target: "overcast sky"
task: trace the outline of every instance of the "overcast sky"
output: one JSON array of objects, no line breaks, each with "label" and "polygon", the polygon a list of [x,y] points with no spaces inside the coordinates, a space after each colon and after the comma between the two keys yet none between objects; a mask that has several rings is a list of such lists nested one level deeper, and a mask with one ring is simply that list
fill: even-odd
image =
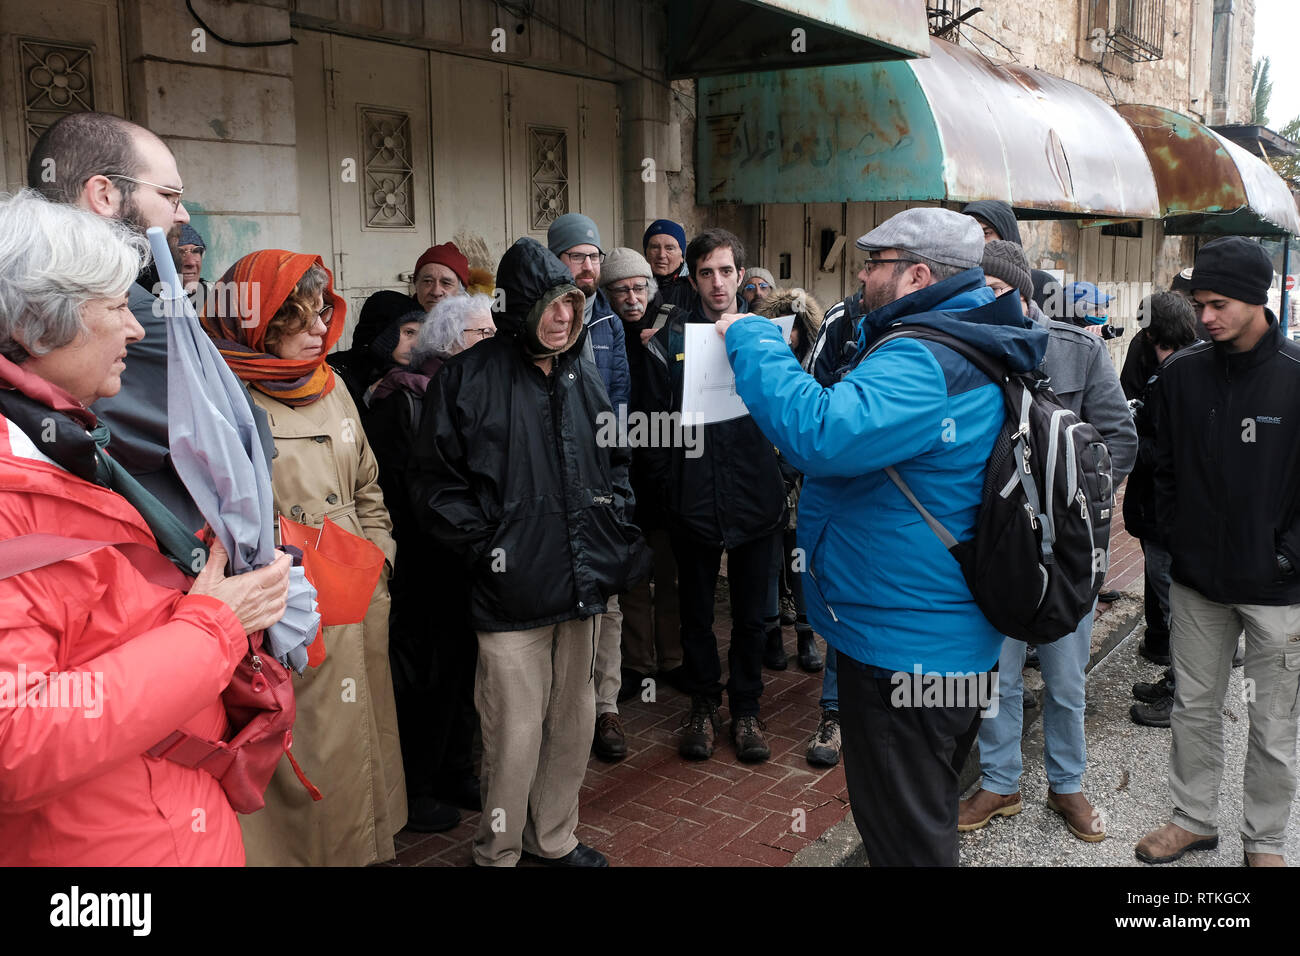
[{"label": "overcast sky", "polygon": [[1297,49],[1300,39],[1300,3],[1295,0],[1256,0],[1254,59],[1269,55],[1272,92],[1267,114],[1269,127],[1277,131],[1290,120],[1300,114],[1300,54]]}]

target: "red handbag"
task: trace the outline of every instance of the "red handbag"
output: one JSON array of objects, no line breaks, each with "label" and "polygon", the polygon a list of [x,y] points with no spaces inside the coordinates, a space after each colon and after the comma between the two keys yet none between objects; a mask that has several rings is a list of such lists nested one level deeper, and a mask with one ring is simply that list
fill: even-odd
[{"label": "red handbag", "polygon": [[[290,671],[262,650],[263,631],[249,635],[249,652],[238,665],[222,697],[230,728],[224,740],[215,741],[177,730],[145,752],[147,756],[206,771],[219,781],[234,811],[247,814],[265,807],[264,793],[282,756],[287,756],[298,778],[317,802],[323,795],[306,777],[291,752],[296,705]],[[158,551],[137,543],[94,541],[47,534],[28,534],[0,541],[0,579],[52,564],[105,547],[116,547],[151,583],[185,592],[193,583]]]}]

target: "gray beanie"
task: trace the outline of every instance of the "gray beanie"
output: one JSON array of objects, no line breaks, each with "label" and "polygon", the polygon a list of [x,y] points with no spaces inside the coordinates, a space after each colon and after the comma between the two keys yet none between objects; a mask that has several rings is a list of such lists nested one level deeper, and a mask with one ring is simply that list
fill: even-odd
[{"label": "gray beanie", "polygon": [[652,278],[653,274],[648,262],[641,253],[634,249],[626,247],[617,247],[610,252],[601,268],[600,282],[602,288],[620,280],[635,277]]},{"label": "gray beanie", "polygon": [[1020,244],[1007,240],[992,240],[985,244],[981,265],[985,275],[1000,279],[1019,291],[1020,295],[1027,301],[1032,301],[1034,288],[1029,264]]},{"label": "gray beanie", "polygon": [[742,285],[754,280],[761,279],[774,289],[776,288],[776,281],[769,271],[760,267],[746,268]]},{"label": "gray beanie", "polygon": [[579,213],[569,213],[556,218],[548,229],[547,244],[550,251],[557,256],[578,245],[591,244],[601,249],[599,233],[594,221],[588,217]]}]

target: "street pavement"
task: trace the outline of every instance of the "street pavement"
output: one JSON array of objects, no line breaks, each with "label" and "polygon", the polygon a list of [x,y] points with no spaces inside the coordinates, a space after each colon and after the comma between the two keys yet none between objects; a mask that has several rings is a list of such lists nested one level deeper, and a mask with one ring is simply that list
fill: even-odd
[{"label": "street pavement", "polygon": [[[995,818],[987,827],[961,836],[961,865],[966,866],[1146,866],[1135,859],[1133,849],[1143,834],[1169,820],[1170,802],[1167,778],[1170,731],[1134,725],[1128,713],[1133,682],[1157,680],[1164,669],[1139,658],[1136,647],[1143,628],[1139,626],[1094,667],[1088,678],[1085,726],[1089,753],[1083,788],[1094,806],[1102,810],[1108,837],[1100,843],[1088,844],[1071,835],[1059,816],[1046,808],[1047,783],[1043,768],[1042,722],[1037,720],[1024,740],[1024,772],[1021,789],[1024,811],[1012,818]],[[1223,710],[1225,765],[1219,808],[1220,845],[1215,851],[1193,852],[1164,867],[1241,867],[1242,776],[1249,725],[1242,697],[1242,670],[1233,671]],[[1300,814],[1293,805],[1286,847],[1288,862],[1300,864]]]}]

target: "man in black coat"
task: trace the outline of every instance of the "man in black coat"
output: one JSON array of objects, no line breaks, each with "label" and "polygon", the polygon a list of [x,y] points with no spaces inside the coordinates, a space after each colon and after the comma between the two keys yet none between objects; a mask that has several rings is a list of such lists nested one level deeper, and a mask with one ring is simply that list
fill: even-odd
[{"label": "man in black coat", "polygon": [[1251,728],[1245,761],[1243,843],[1248,865],[1286,865],[1282,853],[1296,783],[1296,740],[1300,701],[1300,413],[1300,346],[1287,340],[1265,304],[1273,273],[1270,259],[1258,244],[1236,236],[1207,243],[1196,256],[1191,286],[1213,343],[1199,343],[1174,355],[1163,366],[1156,404],[1155,508],[1171,557],[1171,656],[1176,675],[1169,777],[1173,818],[1137,843],[1136,856],[1147,863],[1171,862],[1188,851],[1217,847],[1218,801],[1223,765],[1222,710],[1238,636],[1245,629],[1244,690]]},{"label": "man in black coat", "polygon": [[470,614],[480,644],[474,695],[482,726],[482,816],[472,855],[477,865],[513,866],[523,853],[542,862],[571,866],[605,866],[605,857],[577,840],[578,804],[595,718],[593,671],[600,617],[610,596],[625,591],[649,570],[643,540],[628,518],[633,506],[626,450],[598,442],[598,421],[613,414],[595,366],[581,360],[584,296],[563,263],[533,239],[519,239],[500,261],[497,277],[505,308],[495,316],[499,335],[449,359],[430,384],[408,474],[416,519],[424,530],[465,559],[471,579]]},{"label": "man in black coat", "polygon": [[[713,626],[714,591],[724,549],[728,555],[727,574],[733,618],[727,689],[732,720],[731,734],[739,759],[753,763],[771,757],[758,715],[762,686],[763,620],[775,538],[785,525],[785,488],[775,450],[749,415],[692,429],[693,440],[652,457],[653,486],[661,489],[678,570],[684,687],[693,697],[678,753],[689,759],[706,759],[712,755],[715,735],[721,728],[721,668]],[[723,229],[709,229],[697,236],[687,247],[686,260],[699,299],[687,315],[675,315],[648,343],[659,369],[650,387],[657,393],[648,403],[656,410],[681,412],[686,323],[713,323],[735,308],[736,293],[744,272],[744,250],[738,238]]]}]

